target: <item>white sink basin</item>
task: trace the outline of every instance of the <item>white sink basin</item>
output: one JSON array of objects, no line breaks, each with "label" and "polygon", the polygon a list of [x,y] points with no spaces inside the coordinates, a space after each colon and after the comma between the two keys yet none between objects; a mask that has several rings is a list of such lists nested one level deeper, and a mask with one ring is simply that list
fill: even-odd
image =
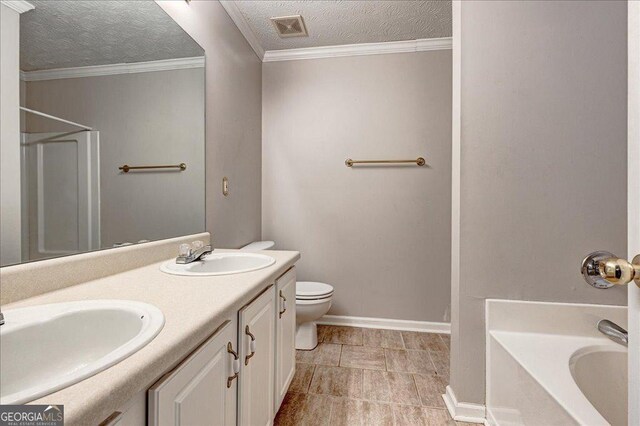
[{"label": "white sink basin", "polygon": [[160,310],[146,303],[120,300],[93,300],[34,306],[4,311],[5,324],[0,327],[0,404],[21,404],[46,395],[78,382],[112,366],[142,348],[156,336],[164,325],[164,316]]},{"label": "white sink basin", "polygon": [[165,273],[177,275],[202,276],[209,276],[235,274],[253,271],[265,268],[275,263],[275,259],[269,256],[257,253],[239,252],[230,252],[226,253],[213,253],[206,256],[204,260],[198,261],[188,264],[177,264],[174,259],[163,263],[160,269]]}]

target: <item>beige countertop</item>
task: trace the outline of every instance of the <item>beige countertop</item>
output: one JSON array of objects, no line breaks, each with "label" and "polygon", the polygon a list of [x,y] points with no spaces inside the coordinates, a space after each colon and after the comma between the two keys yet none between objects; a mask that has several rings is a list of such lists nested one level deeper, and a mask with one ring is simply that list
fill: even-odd
[{"label": "beige countertop", "polygon": [[[125,407],[133,397],[146,390],[165,373],[170,370],[207,338],[227,319],[233,318],[239,309],[257,295],[296,262],[301,257],[296,251],[269,251],[264,253],[275,258],[276,263],[268,268],[246,273],[222,276],[192,277],[168,275],[159,270],[160,262],[35,296],[2,306],[4,312],[20,307],[60,302],[96,299],[117,299],[139,301],[149,303],[160,309],[165,317],[165,325],[158,335],[148,344],[137,352],[112,367],[78,383],[32,402],[36,404],[64,404],[66,425],[87,425],[98,424],[114,412]],[[221,252],[234,250],[216,250]]]}]

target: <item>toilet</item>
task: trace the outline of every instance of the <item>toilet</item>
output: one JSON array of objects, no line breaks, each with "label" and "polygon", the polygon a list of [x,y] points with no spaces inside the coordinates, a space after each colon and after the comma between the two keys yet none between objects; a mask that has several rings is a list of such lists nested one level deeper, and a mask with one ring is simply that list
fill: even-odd
[{"label": "toilet", "polygon": [[[296,349],[305,350],[312,350],[318,345],[317,326],[315,322],[328,312],[331,306],[334,289],[331,285],[325,283],[305,281],[296,281],[296,330],[295,345]],[[241,248],[241,250],[250,251],[268,250],[274,247],[275,243],[272,241],[260,241],[258,242],[253,242]]]},{"label": "toilet", "polygon": [[295,343],[296,349],[307,350],[312,350],[318,345],[317,327],[315,321],[319,319],[328,312],[332,304],[333,288],[331,285],[318,282],[300,281],[296,283],[296,334]]}]

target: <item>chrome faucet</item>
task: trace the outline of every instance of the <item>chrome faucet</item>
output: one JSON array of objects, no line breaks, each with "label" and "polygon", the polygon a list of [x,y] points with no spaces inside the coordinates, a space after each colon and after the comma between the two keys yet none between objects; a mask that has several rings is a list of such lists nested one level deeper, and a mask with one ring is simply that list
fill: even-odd
[{"label": "chrome faucet", "polygon": [[626,330],[609,320],[603,319],[598,322],[597,326],[599,331],[604,334],[610,339],[616,342],[625,346],[628,346],[628,334]]},{"label": "chrome faucet", "polygon": [[206,255],[210,254],[213,250],[212,245],[203,245],[201,241],[196,241],[190,246],[187,244],[182,244],[180,247],[179,255],[176,259],[176,264],[188,264],[197,261],[202,260]]}]

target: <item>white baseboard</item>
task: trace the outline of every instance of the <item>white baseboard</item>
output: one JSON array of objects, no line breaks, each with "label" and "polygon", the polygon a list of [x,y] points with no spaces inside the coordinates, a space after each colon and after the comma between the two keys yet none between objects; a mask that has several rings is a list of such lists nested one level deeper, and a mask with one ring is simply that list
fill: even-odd
[{"label": "white baseboard", "polygon": [[497,426],[498,424],[493,415],[493,414],[489,408],[487,406],[486,411],[486,416],[485,425],[488,426]]},{"label": "white baseboard", "polygon": [[326,315],[315,323],[325,325],[340,325],[366,328],[389,329],[407,331],[415,331],[446,334],[450,334],[451,328],[450,323],[440,322],[433,322],[405,320],[365,317]]},{"label": "white baseboard", "polygon": [[459,421],[474,423],[486,424],[486,411],[484,405],[478,404],[458,402],[455,396],[453,389],[448,385],[446,388],[446,393],[442,396],[446,406],[451,416],[454,420]]}]

